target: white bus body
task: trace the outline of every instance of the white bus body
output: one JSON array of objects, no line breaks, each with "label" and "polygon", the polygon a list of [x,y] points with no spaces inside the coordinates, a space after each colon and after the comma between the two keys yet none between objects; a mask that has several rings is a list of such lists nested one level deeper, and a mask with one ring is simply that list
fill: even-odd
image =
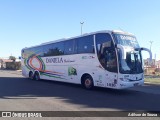
[{"label": "white bus body", "polygon": [[94,86],[110,88],[119,89],[127,88],[132,87],[139,85],[144,85],[144,75],[143,70],[142,57],[141,52],[142,48],[140,48],[138,43],[134,35],[125,32],[119,31],[99,31],[101,32],[96,32],[72,38],[59,40],[42,44],[40,45],[22,49],[22,72],[23,76],[33,79],[37,80],[41,79],[59,81],[78,84],[82,84],[85,88],[89,89]]}]

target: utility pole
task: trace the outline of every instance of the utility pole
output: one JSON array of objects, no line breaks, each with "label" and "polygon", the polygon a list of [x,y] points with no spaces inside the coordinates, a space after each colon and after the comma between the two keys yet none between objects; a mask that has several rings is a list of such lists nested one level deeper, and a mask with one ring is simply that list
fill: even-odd
[{"label": "utility pole", "polygon": [[[153,41],[149,41],[150,43],[150,50],[152,53],[152,49],[151,51]],[[149,64],[152,65],[153,59],[152,62]]]},{"label": "utility pole", "polygon": [[84,29],[82,29],[84,22],[80,22],[81,26],[81,36],[82,34],[82,30]]},{"label": "utility pole", "polygon": [[151,50],[151,49],[153,41],[149,41],[150,43],[150,52]]}]

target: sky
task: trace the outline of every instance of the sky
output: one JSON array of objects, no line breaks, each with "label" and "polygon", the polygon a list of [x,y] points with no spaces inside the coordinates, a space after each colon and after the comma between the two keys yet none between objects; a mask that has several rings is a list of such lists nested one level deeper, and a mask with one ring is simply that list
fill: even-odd
[{"label": "sky", "polygon": [[[83,33],[88,33],[103,30],[121,30],[133,33],[136,37],[141,47],[145,47],[150,48],[150,42],[148,41],[153,41],[151,48],[153,54],[153,58],[160,60],[160,4],[160,0],[0,0],[0,57],[6,58],[12,55],[18,57],[21,55],[21,48],[28,47],[51,41],[58,39],[72,37],[76,36],[81,34],[81,27],[80,22],[84,22],[83,27]],[[145,59],[150,55],[144,52],[143,55]]]}]

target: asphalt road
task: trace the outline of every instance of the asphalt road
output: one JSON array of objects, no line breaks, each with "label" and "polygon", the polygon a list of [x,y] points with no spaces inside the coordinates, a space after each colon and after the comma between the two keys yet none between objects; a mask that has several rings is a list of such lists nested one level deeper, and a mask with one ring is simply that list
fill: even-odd
[{"label": "asphalt road", "polygon": [[[13,71],[4,71],[0,70],[0,111],[160,111],[160,85],[145,85],[141,87],[134,88],[122,90],[115,90],[109,89],[95,88],[94,90],[90,91],[84,89],[79,85],[70,84],[58,82],[42,80],[38,81],[31,80],[27,78],[21,77],[21,72]],[[135,117],[129,119],[138,119],[136,120],[147,119],[145,118],[139,118]],[[72,119],[87,119],[93,119],[91,118],[77,118],[73,117]],[[116,120],[122,119],[126,120],[129,118],[114,118]],[[148,119],[158,119],[160,118],[146,118]],[[70,119],[72,118],[59,118],[62,119]],[[99,119],[106,119],[106,118],[97,118]],[[59,119],[58,117],[54,119]],[[113,118],[108,118],[112,120]]]}]

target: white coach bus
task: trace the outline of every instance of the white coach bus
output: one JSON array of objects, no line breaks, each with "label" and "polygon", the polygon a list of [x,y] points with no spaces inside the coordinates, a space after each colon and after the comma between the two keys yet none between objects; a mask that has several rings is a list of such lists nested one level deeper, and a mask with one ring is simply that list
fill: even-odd
[{"label": "white coach bus", "polygon": [[144,84],[144,76],[143,63],[141,51],[144,50],[148,51],[150,53],[150,57],[152,57],[151,53],[148,49],[140,47],[134,35],[130,33],[121,31],[116,31],[102,31],[86,34],[80,36],[67,39],[63,39],[41,44],[39,45],[22,49],[22,72],[23,76],[28,77],[31,79],[39,80],[40,79],[59,81],[78,84],[82,84],[86,89],[90,89],[95,86],[108,88],[121,89],[142,85]]}]

